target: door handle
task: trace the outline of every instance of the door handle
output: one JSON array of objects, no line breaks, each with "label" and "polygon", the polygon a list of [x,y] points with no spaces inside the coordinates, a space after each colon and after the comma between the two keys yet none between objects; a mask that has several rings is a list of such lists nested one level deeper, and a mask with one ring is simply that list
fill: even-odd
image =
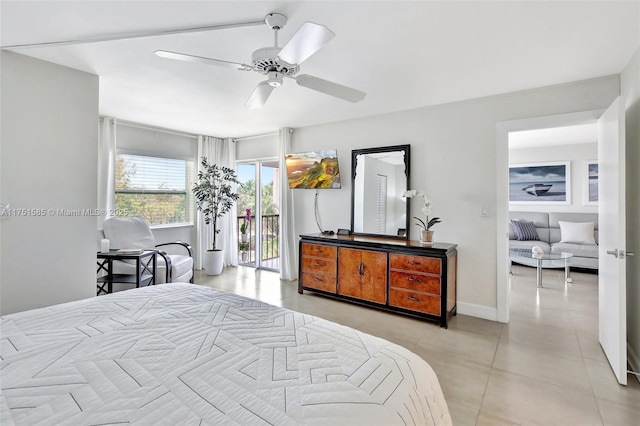
[{"label": "door handle", "polygon": [[613,249],[615,250],[607,250],[606,253],[612,255],[616,258],[618,258],[618,249]]},{"label": "door handle", "polygon": [[634,257],[636,253],[627,251],[625,252],[624,250],[620,250],[619,255],[620,259],[624,259],[626,254],[626,257]]}]

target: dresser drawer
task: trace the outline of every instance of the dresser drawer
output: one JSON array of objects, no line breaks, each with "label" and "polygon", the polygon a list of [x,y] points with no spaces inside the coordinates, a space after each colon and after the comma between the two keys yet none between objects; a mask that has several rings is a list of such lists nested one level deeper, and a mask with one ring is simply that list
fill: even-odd
[{"label": "dresser drawer", "polygon": [[390,256],[390,268],[393,269],[402,270],[440,275],[442,271],[440,259],[421,256],[415,256],[391,253]]},{"label": "dresser drawer", "polygon": [[391,288],[389,291],[389,305],[435,315],[440,315],[441,309],[441,298],[438,296],[431,295],[404,290]]},{"label": "dresser drawer", "polygon": [[415,291],[429,293],[436,295],[441,295],[441,281],[440,277],[430,275],[416,274],[406,272],[392,271],[390,273],[390,277],[389,286],[392,287],[405,289]]},{"label": "dresser drawer", "polygon": [[313,244],[303,243],[302,246],[302,256],[309,256],[326,258],[335,259],[337,258],[337,247],[333,246]]},{"label": "dresser drawer", "polygon": [[302,261],[302,271],[315,273],[328,274],[335,277],[336,273],[336,267],[337,263],[335,260],[327,259],[321,259],[309,257],[303,257],[301,261]]},{"label": "dresser drawer", "polygon": [[337,288],[335,275],[331,276],[332,275],[319,274],[303,272],[302,275],[302,285],[306,287],[333,293],[335,294]]}]

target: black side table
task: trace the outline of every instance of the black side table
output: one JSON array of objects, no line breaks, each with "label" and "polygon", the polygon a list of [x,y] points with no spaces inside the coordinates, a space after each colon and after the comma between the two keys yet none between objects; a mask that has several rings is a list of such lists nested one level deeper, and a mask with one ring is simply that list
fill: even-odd
[{"label": "black side table", "polygon": [[[133,284],[138,288],[142,285],[155,285],[155,276],[154,272],[157,266],[156,250],[144,250],[138,253],[129,253],[111,249],[108,253],[97,252],[97,273],[103,271],[107,274],[97,279],[97,295],[112,293],[114,282],[120,283]],[[135,260],[136,270],[136,274],[113,274],[113,261],[122,261],[124,260]]]}]

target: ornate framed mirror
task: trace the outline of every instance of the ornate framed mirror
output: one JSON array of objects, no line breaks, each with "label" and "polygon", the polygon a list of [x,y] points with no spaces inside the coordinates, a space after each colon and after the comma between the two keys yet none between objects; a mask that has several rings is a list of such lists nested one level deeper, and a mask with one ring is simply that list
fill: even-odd
[{"label": "ornate framed mirror", "polygon": [[394,146],[352,150],[352,192],[351,215],[351,230],[353,234],[361,235],[382,236],[403,239],[409,239],[409,199],[402,197],[403,193],[409,189],[410,166],[410,145],[398,145]]}]

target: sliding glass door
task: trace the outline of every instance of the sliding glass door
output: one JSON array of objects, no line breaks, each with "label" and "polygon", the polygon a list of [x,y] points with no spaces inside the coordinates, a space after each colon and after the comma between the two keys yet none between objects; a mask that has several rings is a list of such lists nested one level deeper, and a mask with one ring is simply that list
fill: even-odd
[{"label": "sliding glass door", "polygon": [[265,159],[246,162],[237,163],[238,177],[243,184],[237,206],[238,214],[238,228],[239,264],[254,267],[278,271],[280,266],[279,260],[279,208],[277,203],[279,199],[278,168],[278,159]]}]

